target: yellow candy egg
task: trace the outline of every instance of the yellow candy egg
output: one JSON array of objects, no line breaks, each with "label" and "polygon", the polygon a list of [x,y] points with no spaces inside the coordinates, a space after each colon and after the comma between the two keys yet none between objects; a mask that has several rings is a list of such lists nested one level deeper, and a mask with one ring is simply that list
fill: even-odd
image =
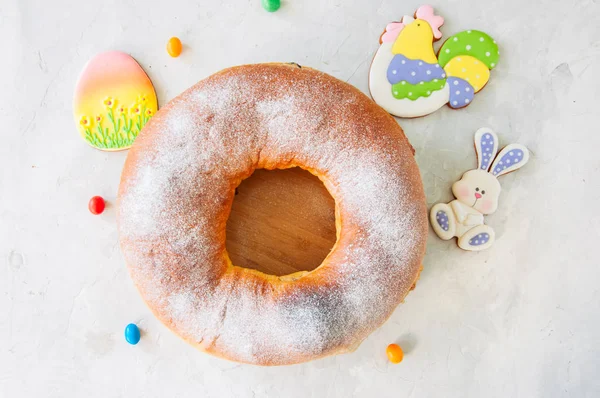
[{"label": "yellow candy egg", "polygon": [[448,62],[444,68],[448,76],[458,77],[467,81],[473,88],[475,93],[482,89],[489,80],[490,72],[486,65],[472,56],[462,55],[453,58]]},{"label": "yellow candy egg", "polygon": [[173,57],[177,57],[181,54],[182,50],[182,44],[179,38],[177,37],[171,37],[168,42],[167,45],[167,50],[170,56]]}]

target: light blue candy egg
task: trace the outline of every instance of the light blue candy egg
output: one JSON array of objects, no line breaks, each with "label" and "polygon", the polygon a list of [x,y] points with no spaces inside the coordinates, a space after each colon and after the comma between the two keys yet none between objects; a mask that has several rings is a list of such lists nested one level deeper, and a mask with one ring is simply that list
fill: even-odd
[{"label": "light blue candy egg", "polygon": [[126,326],[124,334],[125,336],[126,341],[131,344],[134,345],[138,343],[140,339],[140,331],[137,325],[131,323]]}]

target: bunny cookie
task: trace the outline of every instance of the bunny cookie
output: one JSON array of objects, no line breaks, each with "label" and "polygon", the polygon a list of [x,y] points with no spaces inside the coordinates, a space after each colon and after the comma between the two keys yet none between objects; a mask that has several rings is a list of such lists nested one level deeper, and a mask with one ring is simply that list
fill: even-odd
[{"label": "bunny cookie", "polygon": [[484,224],[484,215],[491,214],[496,211],[501,188],[497,177],[519,169],[526,164],[529,159],[529,152],[526,147],[518,144],[511,144],[507,146],[496,156],[498,149],[498,138],[494,132],[486,128],[481,128],[475,134],[474,139],[478,162],[478,168],[465,172],[460,180],[453,184],[452,191],[456,199],[448,204],[440,203],[433,206],[430,213],[430,221],[435,232],[442,240],[448,240],[454,237],[458,237],[458,246],[464,250],[473,251],[483,250],[491,246],[495,239],[495,234],[492,228]]}]

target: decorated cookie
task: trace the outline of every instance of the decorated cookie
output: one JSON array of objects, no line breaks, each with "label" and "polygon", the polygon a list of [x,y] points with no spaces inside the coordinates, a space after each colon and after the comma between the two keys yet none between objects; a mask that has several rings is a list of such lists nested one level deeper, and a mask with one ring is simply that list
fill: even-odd
[{"label": "decorated cookie", "polygon": [[440,203],[433,206],[430,213],[430,221],[434,231],[441,239],[448,240],[454,237],[458,237],[458,246],[464,250],[475,251],[486,249],[493,244],[495,238],[494,229],[484,224],[484,215],[491,214],[497,209],[498,199],[501,189],[497,177],[519,169],[526,164],[529,158],[529,152],[526,147],[519,144],[511,144],[507,146],[496,156],[498,149],[498,138],[494,132],[486,128],[477,130],[474,137],[478,163],[477,169],[465,172],[460,180],[452,185],[452,192],[457,199],[447,204]]},{"label": "decorated cookie", "polygon": [[389,23],[380,39],[380,46],[374,57],[369,74],[369,86],[372,97],[377,103],[393,115],[400,117],[419,117],[433,112],[445,104],[455,109],[464,107],[470,104],[474,96],[489,80],[491,70],[496,66],[499,56],[498,48],[494,40],[487,34],[476,30],[468,30],[450,37],[441,47],[436,57],[432,43],[442,38],[442,34],[439,30],[445,20],[440,16],[435,15],[432,6],[424,5],[417,10],[414,17],[404,16],[401,21]]},{"label": "decorated cookie", "polygon": [[137,62],[130,55],[115,51],[98,54],[87,63],[80,76],[75,89],[73,104],[74,118],[81,135],[89,145],[101,150],[110,151],[122,150],[129,148],[142,128],[157,110],[157,99],[153,85],[149,78]]}]

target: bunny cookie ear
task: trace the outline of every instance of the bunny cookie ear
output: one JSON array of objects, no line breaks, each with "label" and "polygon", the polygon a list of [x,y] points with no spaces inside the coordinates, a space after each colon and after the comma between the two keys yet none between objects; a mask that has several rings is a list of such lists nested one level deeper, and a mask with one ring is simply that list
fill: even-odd
[{"label": "bunny cookie ear", "polygon": [[518,144],[510,144],[501,151],[496,158],[490,170],[491,174],[497,177],[508,173],[518,169],[525,165],[529,159],[529,151],[525,146]]},{"label": "bunny cookie ear", "polygon": [[488,171],[498,149],[498,138],[494,132],[487,128],[480,128],[475,134],[474,138],[478,161],[478,169]]}]

